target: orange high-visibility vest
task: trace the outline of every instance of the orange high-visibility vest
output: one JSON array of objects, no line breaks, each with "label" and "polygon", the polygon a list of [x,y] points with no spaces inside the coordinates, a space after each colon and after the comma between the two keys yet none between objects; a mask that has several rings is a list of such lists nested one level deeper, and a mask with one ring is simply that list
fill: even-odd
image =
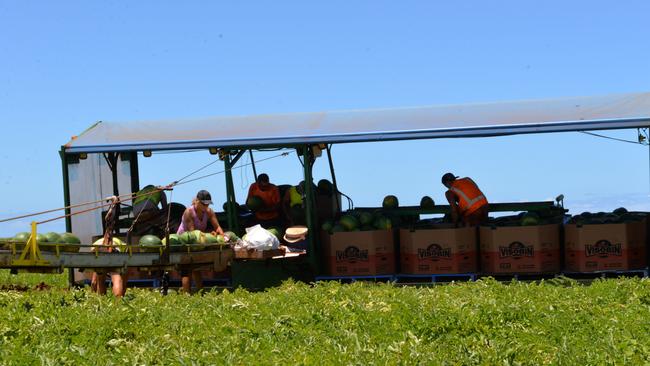
[{"label": "orange high-visibility vest", "polygon": [[469,178],[461,178],[452,182],[450,190],[455,193],[458,198],[458,202],[459,208],[463,216],[469,215],[481,207],[488,204],[487,199],[475,183]]}]

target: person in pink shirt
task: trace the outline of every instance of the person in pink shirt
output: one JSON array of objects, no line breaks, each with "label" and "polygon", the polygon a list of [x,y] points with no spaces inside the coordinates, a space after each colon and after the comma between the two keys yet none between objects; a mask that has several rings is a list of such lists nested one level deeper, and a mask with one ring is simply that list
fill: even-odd
[{"label": "person in pink shirt", "polygon": [[[193,200],[191,206],[186,209],[182,216],[181,224],[176,234],[181,234],[187,231],[199,230],[206,233],[209,221],[214,231],[210,232],[214,235],[224,235],[224,232],[219,223],[215,213],[209,206],[212,202],[210,193],[205,190],[200,190],[197,195]],[[189,270],[181,272],[182,291],[190,293],[191,287],[191,280]],[[202,289],[203,285],[200,271],[194,270],[191,274],[197,289]]]}]

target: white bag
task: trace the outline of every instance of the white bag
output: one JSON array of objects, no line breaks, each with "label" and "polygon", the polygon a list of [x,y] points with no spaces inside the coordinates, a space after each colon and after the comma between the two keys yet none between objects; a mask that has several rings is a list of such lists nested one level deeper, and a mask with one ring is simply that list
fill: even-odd
[{"label": "white bag", "polygon": [[246,239],[247,247],[258,250],[263,250],[278,249],[280,244],[278,239],[271,233],[259,225],[259,224],[251,227],[246,228]]}]

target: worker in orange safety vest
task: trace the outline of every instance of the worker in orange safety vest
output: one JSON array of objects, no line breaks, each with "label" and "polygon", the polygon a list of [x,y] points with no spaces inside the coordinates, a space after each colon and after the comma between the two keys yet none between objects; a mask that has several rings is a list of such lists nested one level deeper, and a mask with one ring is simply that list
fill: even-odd
[{"label": "worker in orange safety vest", "polygon": [[447,173],[442,176],[442,184],[448,188],[445,195],[451,207],[451,212],[453,223],[458,224],[461,219],[465,225],[474,226],[486,223],[488,219],[488,202],[485,196],[474,181],[470,178],[459,178],[451,173]]}]

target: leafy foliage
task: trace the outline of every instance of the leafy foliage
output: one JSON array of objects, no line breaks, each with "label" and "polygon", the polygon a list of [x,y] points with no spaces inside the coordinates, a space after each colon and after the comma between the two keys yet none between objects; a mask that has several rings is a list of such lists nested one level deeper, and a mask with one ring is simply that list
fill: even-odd
[{"label": "leafy foliage", "polygon": [[[370,364],[647,364],[650,360],[650,281],[639,279],[597,280],[587,287],[570,280],[558,280],[539,283],[501,283],[491,280],[421,288],[359,283],[344,285],[334,282],[311,285],[289,281],[279,287],[256,293],[241,290],[206,293],[201,297],[173,293],[165,297],[151,290],[130,289],[124,300],[91,294],[87,289],[69,290],[54,286],[48,291],[0,291],[0,358],[4,364]],[[9,278],[3,273],[0,279],[4,285]]]}]

